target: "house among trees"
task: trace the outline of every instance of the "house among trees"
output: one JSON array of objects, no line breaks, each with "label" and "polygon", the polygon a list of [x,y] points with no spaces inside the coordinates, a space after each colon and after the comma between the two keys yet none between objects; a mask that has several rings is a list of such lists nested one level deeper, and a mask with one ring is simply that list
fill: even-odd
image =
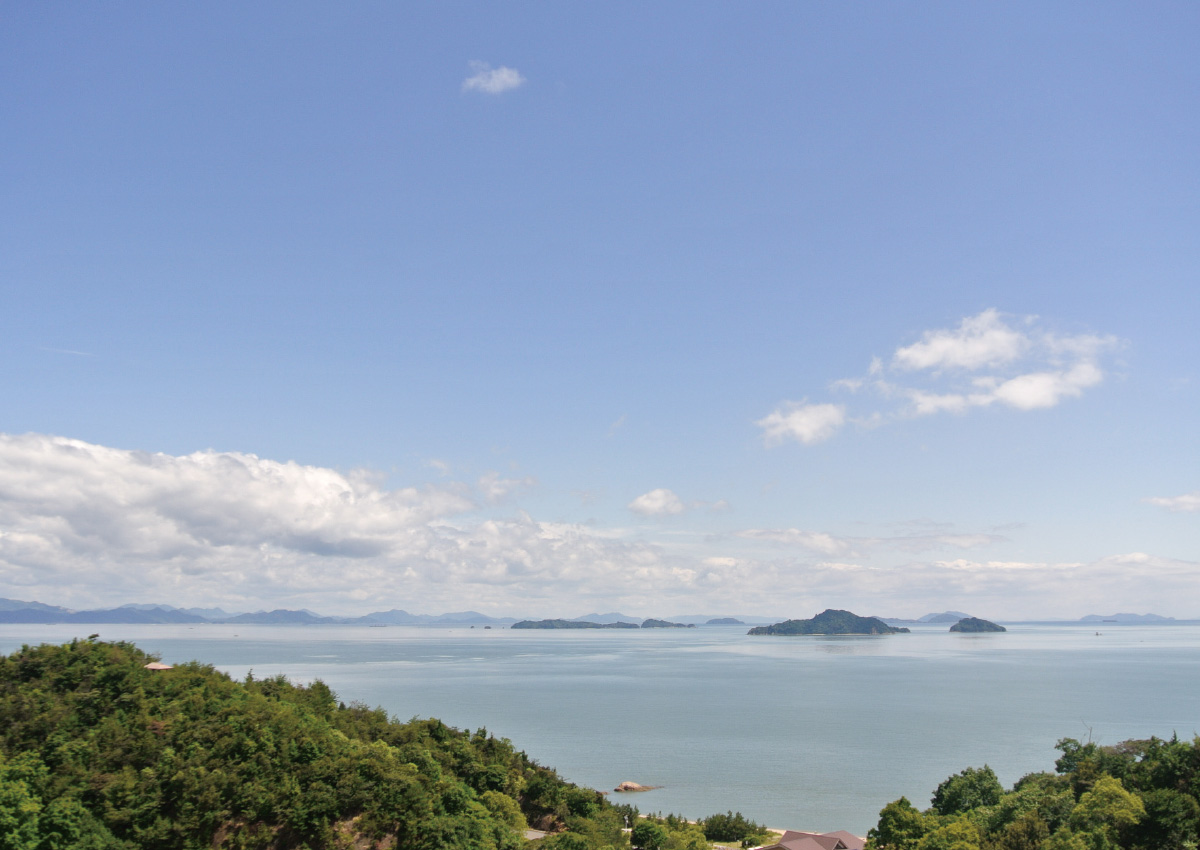
[{"label": "house among trees", "polygon": [[787,830],[776,843],[764,846],[761,850],[863,850],[866,841],[843,830],[822,834]]}]

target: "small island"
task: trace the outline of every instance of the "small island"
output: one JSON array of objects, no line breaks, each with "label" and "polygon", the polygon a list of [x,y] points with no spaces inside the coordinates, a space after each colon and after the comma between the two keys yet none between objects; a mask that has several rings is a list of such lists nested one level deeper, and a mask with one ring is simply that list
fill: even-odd
[{"label": "small island", "polygon": [[510,629],[635,629],[640,627],[635,623],[618,622],[612,623],[599,623],[583,621],[556,619],[546,619],[537,621],[520,621],[512,625]]},{"label": "small island", "polygon": [[744,621],[731,617],[725,617],[721,618],[717,618],[711,619],[706,622],[706,625],[745,625]]},{"label": "small island", "polygon": [[973,617],[966,617],[961,619],[950,627],[949,632],[972,633],[1006,632],[1006,628],[990,621]]},{"label": "small island", "polygon": [[641,628],[695,628],[694,624],[688,624],[671,622],[659,619],[650,618],[645,620],[641,625]]},{"label": "small island", "polygon": [[749,630],[748,635],[879,635],[910,632],[908,628],[890,626],[875,617],[861,617],[845,610],[828,609],[808,620],[789,620],[771,625],[756,627]]}]

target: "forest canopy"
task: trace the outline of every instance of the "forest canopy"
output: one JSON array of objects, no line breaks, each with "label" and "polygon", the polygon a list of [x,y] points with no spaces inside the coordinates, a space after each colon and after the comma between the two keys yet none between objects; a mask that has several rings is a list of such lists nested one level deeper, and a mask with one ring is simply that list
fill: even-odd
[{"label": "forest canopy", "polygon": [[144,667],[156,659],[131,644],[78,640],[62,646],[27,647],[0,660],[0,847],[39,850],[63,848],[292,848],[381,847],[507,850],[523,847],[526,826],[579,831],[583,847],[628,846],[621,832],[625,817],[596,791],[575,786],[483,729],[469,734],[432,719],[396,722],[379,709],[342,704],[321,681],[299,687],[281,676],[238,682],[206,665],[194,662],[157,672]]},{"label": "forest canopy", "polygon": [[1130,740],[1107,748],[1065,737],[1056,744],[1061,756],[1055,763],[1056,773],[1030,773],[1005,792],[991,768],[968,768],[939,784],[926,811],[919,811],[904,796],[884,807],[877,825],[868,834],[868,850],[1133,850],[1195,850],[1200,834],[1200,738],[1187,742],[1171,739]]}]

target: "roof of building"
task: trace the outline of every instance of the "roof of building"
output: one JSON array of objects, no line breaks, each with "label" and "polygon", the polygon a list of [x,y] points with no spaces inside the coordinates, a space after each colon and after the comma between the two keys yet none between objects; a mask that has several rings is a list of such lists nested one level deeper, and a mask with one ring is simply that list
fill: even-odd
[{"label": "roof of building", "polygon": [[864,840],[843,830],[824,834],[787,830],[775,844],[767,845],[762,850],[863,850]]}]

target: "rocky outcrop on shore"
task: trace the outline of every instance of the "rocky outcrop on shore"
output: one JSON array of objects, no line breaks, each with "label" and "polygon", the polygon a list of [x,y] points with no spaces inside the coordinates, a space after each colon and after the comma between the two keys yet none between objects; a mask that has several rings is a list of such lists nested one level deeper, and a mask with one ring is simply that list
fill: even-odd
[{"label": "rocky outcrop on shore", "polygon": [[641,792],[653,790],[661,786],[642,785],[638,783],[627,781],[623,781],[613,789],[617,792]]}]

